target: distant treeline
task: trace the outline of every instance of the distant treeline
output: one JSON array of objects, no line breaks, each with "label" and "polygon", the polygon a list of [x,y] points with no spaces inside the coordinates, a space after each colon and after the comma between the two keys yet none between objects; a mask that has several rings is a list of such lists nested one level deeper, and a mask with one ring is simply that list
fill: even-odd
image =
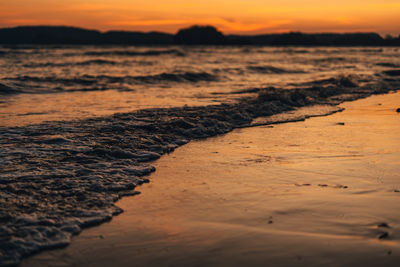
[{"label": "distant treeline", "polygon": [[184,45],[241,45],[296,46],[400,46],[400,36],[383,38],[379,34],[373,33],[329,33],[307,34],[298,32],[294,32],[279,34],[269,34],[246,36],[248,35],[225,35],[212,26],[194,26],[181,30],[175,35],[166,33],[156,32],[147,32],[113,31],[103,32],[73,27],[61,26],[22,26],[11,28],[0,28],[0,44],[81,44],[104,45],[110,44],[131,45],[171,45],[175,44]]}]

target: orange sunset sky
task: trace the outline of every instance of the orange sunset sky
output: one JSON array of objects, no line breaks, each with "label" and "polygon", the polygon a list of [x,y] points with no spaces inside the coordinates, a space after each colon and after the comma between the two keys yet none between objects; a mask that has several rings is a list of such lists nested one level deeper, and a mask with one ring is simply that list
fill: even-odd
[{"label": "orange sunset sky", "polygon": [[180,28],[195,24],[209,24],[215,26],[225,33],[231,33],[250,34],[293,31],[312,32],[375,32],[396,35],[400,34],[400,0],[337,0],[333,1],[313,0],[201,0],[194,1],[185,0],[0,0],[0,27],[7,27],[23,25],[68,25],[103,30],[161,31],[174,33]]}]

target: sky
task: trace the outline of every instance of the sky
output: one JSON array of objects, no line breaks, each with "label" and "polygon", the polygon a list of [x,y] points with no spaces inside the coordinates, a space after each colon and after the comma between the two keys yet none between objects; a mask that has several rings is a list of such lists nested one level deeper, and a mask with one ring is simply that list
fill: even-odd
[{"label": "sky", "polygon": [[0,27],[10,27],[24,25],[67,25],[102,30],[160,31],[174,33],[179,29],[195,24],[215,26],[224,33],[247,34],[256,34],[294,31],[309,32],[377,32],[383,35],[390,34],[396,36],[400,34],[400,0],[302,0],[199,0],[195,1],[185,0],[0,0]]}]

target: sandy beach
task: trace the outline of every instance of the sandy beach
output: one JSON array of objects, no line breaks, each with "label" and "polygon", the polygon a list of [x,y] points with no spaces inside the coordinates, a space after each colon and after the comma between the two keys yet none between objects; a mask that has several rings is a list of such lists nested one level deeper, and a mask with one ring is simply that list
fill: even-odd
[{"label": "sandy beach", "polygon": [[341,104],[345,111],[325,117],[311,118],[307,121],[239,129],[225,135],[211,138],[204,141],[193,141],[154,162],[157,171],[149,176],[151,183],[139,187],[140,195],[124,198],[115,204],[125,211],[110,222],[84,231],[74,238],[67,248],[43,252],[22,261],[22,266],[263,266],[398,266],[400,258],[400,217],[398,211],[400,207],[400,116],[396,111],[400,102],[400,93],[392,93]]},{"label": "sandy beach", "polygon": [[0,70],[0,267],[135,266],[325,266],[400,266],[400,201],[400,67],[400,0],[340,1],[184,1],[91,1],[5,0],[0,5]]}]

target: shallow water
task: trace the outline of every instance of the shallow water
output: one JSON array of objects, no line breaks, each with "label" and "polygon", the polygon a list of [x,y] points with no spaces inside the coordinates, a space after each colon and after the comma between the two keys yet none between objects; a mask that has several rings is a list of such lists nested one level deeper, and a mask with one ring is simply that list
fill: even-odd
[{"label": "shallow water", "polygon": [[400,101],[400,93],[381,96],[376,96],[341,105],[347,110],[327,117],[315,118],[300,122],[235,130],[227,135],[190,143],[163,157],[154,164],[158,171],[151,175],[151,183],[140,188],[141,195],[122,199],[116,204],[126,211],[109,223],[85,231],[66,249],[43,253],[23,262],[22,266],[107,266],[111,265],[130,266],[262,266],[266,264],[276,266],[397,266],[400,259],[400,217],[398,211],[400,207],[400,135],[400,117],[395,111]]},{"label": "shallow water", "polygon": [[[82,229],[103,223],[123,211],[113,203],[124,196],[137,194],[135,187],[149,181],[145,176],[156,170],[148,163],[190,141],[221,135],[239,128],[293,121],[300,121],[313,116],[324,116],[342,110],[335,105],[343,102],[398,90],[400,86],[397,52],[395,48],[300,48],[182,47],[155,48],[145,47],[82,47],[3,47],[0,60],[5,71],[1,72],[0,91],[1,100],[0,113],[0,239],[3,244],[0,248],[0,266],[16,264],[23,258],[43,250],[67,246],[73,236],[79,234]],[[347,68],[341,63],[355,60],[357,68]],[[338,54],[346,55],[345,59],[334,59]]]},{"label": "shallow water", "polygon": [[304,48],[238,47],[137,47],[111,46],[102,47],[84,46],[59,46],[51,47],[31,46],[21,47],[0,47],[0,126],[11,126],[31,124],[51,120],[69,120],[106,115],[146,108],[191,105],[203,105],[229,101],[238,97],[237,95],[217,94],[271,86],[289,88],[295,84],[345,75],[371,75],[380,71],[400,67],[400,51],[396,48]]}]

